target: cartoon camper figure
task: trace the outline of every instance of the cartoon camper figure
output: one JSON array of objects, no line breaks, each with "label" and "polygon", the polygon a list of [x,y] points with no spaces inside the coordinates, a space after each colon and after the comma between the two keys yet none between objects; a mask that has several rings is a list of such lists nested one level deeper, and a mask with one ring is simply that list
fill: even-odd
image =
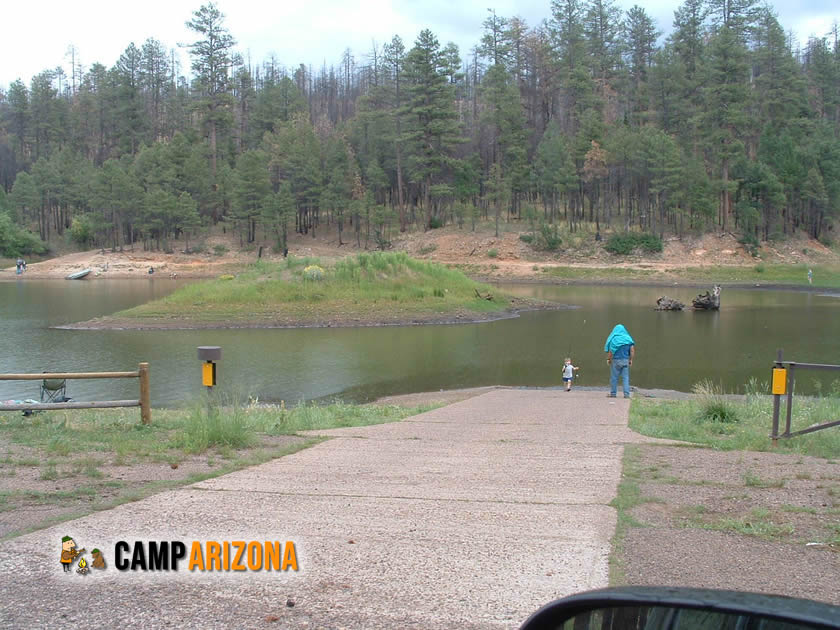
[{"label": "cartoon camper figure", "polygon": [[97,548],[92,549],[92,555],[94,559],[92,565],[93,569],[105,569],[106,565],[104,557],[101,551]]},{"label": "cartoon camper figure", "polygon": [[71,572],[72,568],[72,565],[78,556],[84,553],[85,549],[77,550],[75,541],[69,536],[64,536],[62,539],[62,550],[60,560],[60,562],[65,572]]}]

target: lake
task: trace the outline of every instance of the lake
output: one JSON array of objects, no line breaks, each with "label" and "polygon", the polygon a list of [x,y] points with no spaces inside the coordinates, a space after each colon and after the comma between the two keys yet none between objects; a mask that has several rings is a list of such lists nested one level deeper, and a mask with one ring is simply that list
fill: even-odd
[{"label": "lake", "polygon": [[[428,326],[310,329],[160,331],[77,331],[51,328],[121,310],[166,295],[183,282],[166,279],[69,281],[26,279],[0,283],[0,372],[85,371],[134,371],[141,360],[151,363],[152,406],[173,406],[193,400],[202,393],[197,345],[218,345],[224,349],[217,373],[220,385],[270,401],[297,401],[335,397],[363,402],[383,395],[489,385],[558,386],[563,359],[569,355],[581,369],[577,385],[606,387],[609,377],[602,346],[614,324],[623,323],[636,339],[637,357],[631,372],[633,386],[688,391],[700,380],[712,379],[731,391],[741,391],[751,377],[767,381],[777,348],[784,348],[786,359],[819,363],[840,363],[840,296],[813,292],[723,289],[720,312],[654,312],[655,300],[663,293],[688,303],[699,291],[693,288],[524,285],[502,285],[512,293],[574,305],[574,309],[522,313],[521,317],[486,323]],[[137,398],[136,379],[68,381],[68,395],[79,401]],[[0,399],[38,398],[38,383],[33,381],[0,382]],[[816,377],[822,376],[825,390],[833,379],[824,373],[801,373],[798,388],[812,391]]]}]

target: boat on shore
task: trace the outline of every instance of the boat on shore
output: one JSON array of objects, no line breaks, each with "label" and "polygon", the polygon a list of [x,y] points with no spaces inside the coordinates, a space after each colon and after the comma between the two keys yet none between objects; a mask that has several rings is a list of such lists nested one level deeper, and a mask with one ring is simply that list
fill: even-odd
[{"label": "boat on shore", "polygon": [[87,268],[82,270],[68,275],[65,279],[71,280],[84,279],[92,270],[89,268]]}]

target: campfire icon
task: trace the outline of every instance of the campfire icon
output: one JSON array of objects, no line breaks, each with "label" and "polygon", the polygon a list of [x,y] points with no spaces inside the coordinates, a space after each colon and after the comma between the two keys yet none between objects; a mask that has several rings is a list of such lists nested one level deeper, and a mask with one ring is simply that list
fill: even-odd
[{"label": "campfire icon", "polygon": [[83,556],[78,563],[78,567],[76,572],[81,575],[86,575],[90,570]]}]

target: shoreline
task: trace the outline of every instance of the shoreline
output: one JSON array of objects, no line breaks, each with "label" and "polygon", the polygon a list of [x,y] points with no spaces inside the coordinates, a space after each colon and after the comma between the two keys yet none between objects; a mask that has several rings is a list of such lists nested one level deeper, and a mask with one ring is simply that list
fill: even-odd
[{"label": "shoreline", "polygon": [[[554,286],[600,286],[660,288],[705,288],[717,284],[726,289],[750,290],[754,289],[828,293],[840,295],[840,288],[827,286],[778,283],[712,282],[705,280],[692,280],[674,281],[669,279],[647,280],[604,278],[585,278],[581,279],[511,274],[503,275],[464,274],[477,282],[494,285],[505,284],[520,284]],[[174,276],[166,275],[165,271],[158,274],[111,273],[83,278],[76,281],[83,282],[117,280],[123,281],[162,280],[170,281],[185,280],[210,280],[218,277],[220,269],[213,272],[179,272]],[[21,275],[16,275],[14,270],[0,269],[0,282],[22,281],[26,279],[42,281],[67,280],[66,276],[47,273],[27,272]],[[599,269],[603,267],[583,267],[587,269]]]},{"label": "shoreline", "polygon": [[108,316],[80,322],[51,327],[62,330],[216,330],[261,329],[330,328],[359,328],[399,326],[448,325],[486,323],[518,318],[521,313],[545,310],[575,310],[576,306],[557,303],[541,302],[515,297],[515,301],[524,303],[522,307],[511,308],[501,311],[485,313],[477,313],[460,310],[452,314],[425,318],[420,315],[395,320],[373,319],[365,321],[361,318],[337,318],[326,320],[290,320],[250,321],[238,323],[212,322],[193,322],[158,319],[143,321]]}]

